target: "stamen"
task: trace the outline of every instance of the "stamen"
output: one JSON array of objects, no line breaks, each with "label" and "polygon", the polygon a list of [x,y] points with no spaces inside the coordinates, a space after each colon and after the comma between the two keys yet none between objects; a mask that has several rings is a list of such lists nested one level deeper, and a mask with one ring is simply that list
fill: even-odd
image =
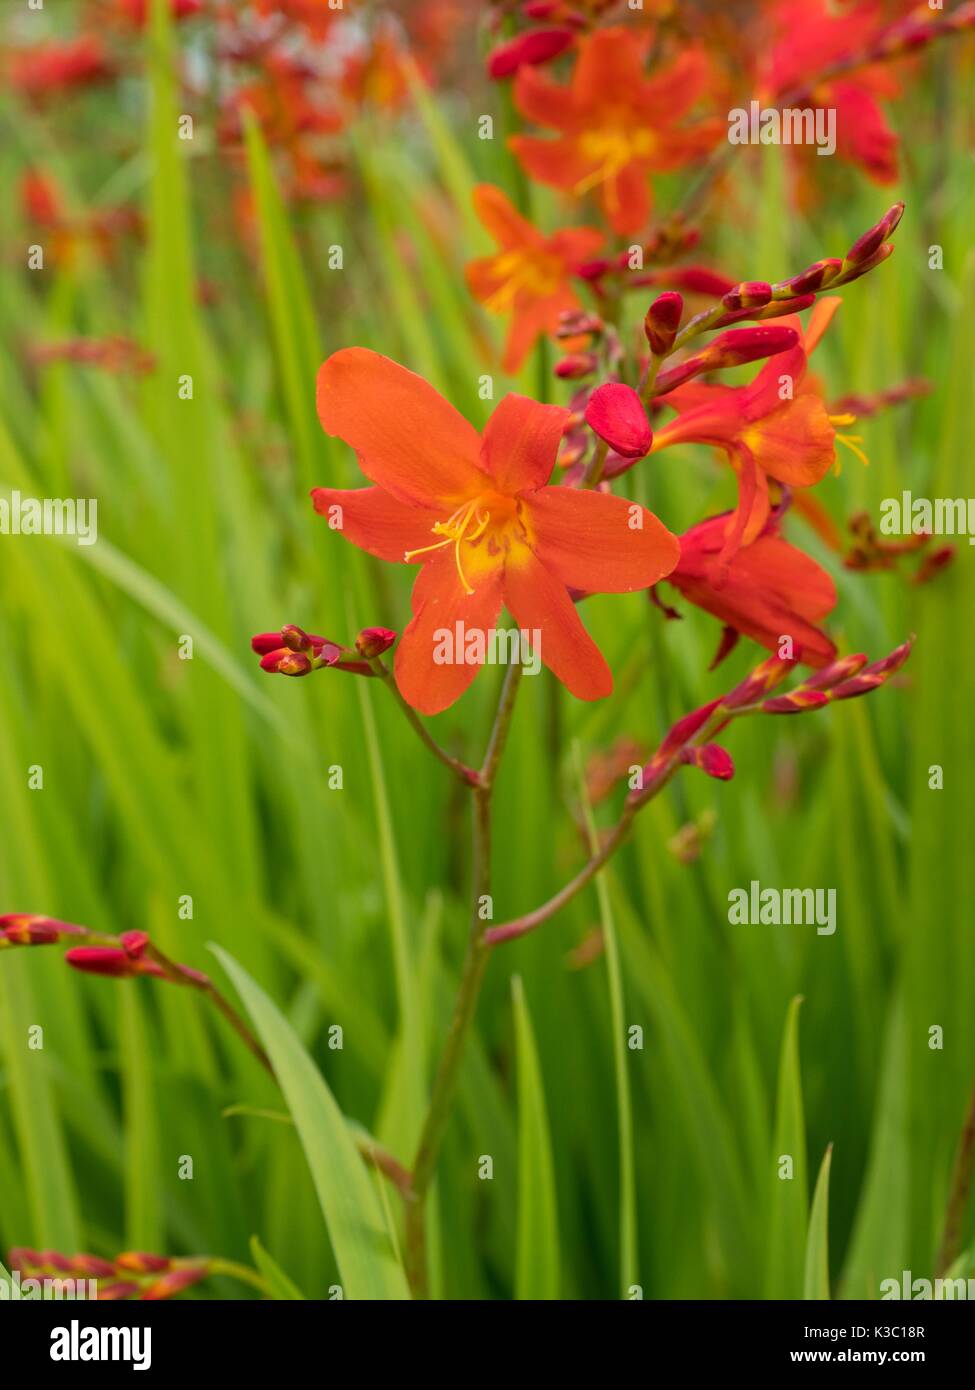
[{"label": "stamen", "polygon": [[[490,513],[481,514],[476,498],[474,502],[460,505],[446,522],[437,522],[432,529],[434,534],[446,536],[444,540],[404,553],[404,561],[409,562],[417,556],[437,550],[453,543],[457,572],[466,593],[470,595],[475,591],[468,582],[461,562],[460,549],[462,542],[474,542],[483,534],[490,520]],[[473,517],[475,521],[475,527],[471,534],[466,533]]]},{"label": "stamen", "polygon": [[[835,442],[843,445],[851,451],[861,462],[865,466],[869,466],[870,461],[864,450],[860,447],[863,443],[863,436],[835,432],[834,436]],[[828,416],[829,422],[835,426],[845,426],[855,423],[857,416],[851,413],[840,414]],[[838,476],[841,471],[838,457],[834,463],[834,473]]]}]

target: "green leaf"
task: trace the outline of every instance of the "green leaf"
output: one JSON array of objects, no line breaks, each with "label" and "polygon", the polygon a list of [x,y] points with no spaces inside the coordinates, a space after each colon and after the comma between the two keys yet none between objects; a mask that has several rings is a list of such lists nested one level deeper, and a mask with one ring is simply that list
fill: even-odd
[{"label": "green leaf", "polygon": [[250,1241],[250,1250],[255,1264],[269,1286],[272,1299],[279,1301],[304,1301],[304,1296],[295,1284],[263,1247],[258,1237],[254,1234]]},{"label": "green leaf", "polygon": [[376,1191],[356,1150],[346,1122],[322,1076],[282,1012],[229,953],[213,943],[209,947],[223,965],[241,997],[268,1054],[299,1135],[321,1205],[346,1299],[407,1299],[406,1281],[392,1246]]},{"label": "green leaf", "polygon": [[541,1073],[533,1029],[520,976],[511,981],[515,1028],[518,1118],[518,1184],[515,1293],[518,1300],[551,1300],[560,1297],[560,1261],[557,1199],[550,1133]]},{"label": "green leaf", "polygon": [[[770,1179],[772,1185],[766,1271],[766,1296],[770,1298],[797,1299],[803,1297],[804,1267],[808,1210],[805,1133],[798,1042],[798,1020],[802,997],[795,996],[788,1007],[780,1055],[776,1117]],[[780,1162],[785,1156],[791,1159],[791,1177],[780,1177]]]},{"label": "green leaf", "polygon": [[806,1300],[830,1301],[828,1238],[829,1196],[829,1184],[832,1150],[832,1143],[826,1149],[815,1188],[809,1222],[806,1247],[804,1294]]}]

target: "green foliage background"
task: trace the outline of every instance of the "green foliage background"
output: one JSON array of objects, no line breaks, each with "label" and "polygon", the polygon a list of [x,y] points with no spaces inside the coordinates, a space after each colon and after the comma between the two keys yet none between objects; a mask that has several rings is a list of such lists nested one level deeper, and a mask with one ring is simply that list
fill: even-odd
[{"label": "green foliage background", "polygon": [[[12,195],[2,200],[0,486],[34,496],[97,496],[99,543],[0,537],[0,904],[116,931],[144,927],[168,953],[235,987],[206,944],[218,943],[278,1006],[345,1113],[408,1163],[447,1018],[467,930],[468,808],[444,769],[429,760],[382,689],[335,674],[272,682],[257,672],[248,637],[287,620],[344,641],[368,623],[404,626],[410,574],[369,564],[311,512],[310,485],[358,485],[352,452],[323,436],[314,414],[314,371],[330,350],[367,344],[425,374],[479,425],[490,407],[477,396],[498,332],[468,300],[462,263],[487,249],[469,211],[474,181],[519,187],[504,145],[503,93],[424,95],[403,121],[364,116],[349,135],[353,188],[345,199],[294,219],[282,204],[260,135],[249,132],[256,245],[244,248],[204,118],[193,142],[177,141],[171,36],[157,18],[144,80],[40,117],[4,99],[0,161],[6,189],[35,162],[53,168],[78,205],[136,195],[147,213],[147,244],[124,264],[24,269],[29,234]],[[971,929],[973,570],[969,548],[930,586],[843,571],[799,521],[791,534],[835,572],[841,598],[831,627],[845,649],[881,656],[914,631],[918,643],[903,678],[874,696],[793,721],[743,720],[727,739],[739,772],[726,786],[689,773],[642,814],[637,833],[595,892],[493,959],[435,1191],[435,1290],[459,1298],[622,1297],[637,1283],[647,1298],[819,1297],[832,1294],[877,1297],[881,1278],[931,1274],[953,1154],[975,1068],[975,941]],[[137,1249],[249,1259],[251,1236],[310,1298],[340,1280],[318,1197],[347,1170],[321,1164],[320,1114],[297,1128],[250,1111],[286,1110],[281,1094],[194,995],[150,982],[97,980],[71,973],[55,948],[0,956],[0,1248]],[[837,521],[906,489],[927,497],[969,495],[973,293],[970,71],[942,51],[898,106],[905,170],[892,194],[823,159],[821,201],[800,213],[787,200],[779,149],[741,152],[708,225],[717,264],[742,278],[776,278],[844,249],[900,195],[908,205],[891,262],[853,287],[814,364],[835,397],[927,375],[932,396],[864,422],[870,468],[850,458],[818,490]],[[669,625],[637,595],[587,600],[585,616],[618,678],[613,701],[583,707],[543,679],[525,680],[497,796],[493,901],[499,922],[547,898],[583,860],[585,845],[567,810],[579,793],[573,742],[585,757],[626,733],[652,746],[675,717],[726,689],[755,661],[752,648],[708,675],[717,626],[695,611]],[[624,482],[676,531],[729,502],[733,481],[701,451],[640,464]],[[727,891],[750,883],[836,887],[839,930],[728,926]],[[158,370],[140,382],[69,365],[27,366],[27,342],[120,331],[156,353]],[[497,689],[489,670],[436,730],[457,754],[478,761]],[[697,861],[682,865],[667,846],[680,826],[712,810],[716,824]],[[614,994],[610,954],[573,969],[568,954],[601,919],[620,966]],[[396,1247],[396,1195],[365,1170],[364,1202]],[[538,361],[503,388],[561,392]],[[289,1104],[314,1108],[316,1084],[299,1061]],[[213,1279],[191,1296],[250,1296],[240,1285]],[[810,1218],[812,1186],[830,1144],[832,1171]],[[544,227],[563,215],[536,189],[531,210]],[[619,1023],[644,1028],[643,1050],[628,1050]],[[220,289],[206,308],[195,294],[200,272]],[[779,1182],[775,1157],[795,1156],[796,1180]],[[480,112],[495,114],[496,139],[476,139]],[[676,175],[659,190],[664,207],[685,191]],[[194,1181],[177,1179],[179,1156],[194,1157]],[[44,1051],[25,1045],[33,1024],[44,1026]],[[944,790],[929,790],[930,765],[944,766]],[[30,766],[43,766],[44,791],[28,790]],[[493,1157],[493,1181],[478,1180],[479,1156]],[[933,243],[944,247],[944,270],[927,268]],[[183,373],[193,375],[193,401],[176,396]],[[178,660],[180,636],[193,636],[194,659]]]}]

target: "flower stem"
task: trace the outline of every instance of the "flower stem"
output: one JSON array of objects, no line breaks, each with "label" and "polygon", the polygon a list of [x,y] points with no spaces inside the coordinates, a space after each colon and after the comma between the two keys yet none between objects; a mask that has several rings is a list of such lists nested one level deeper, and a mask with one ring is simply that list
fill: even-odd
[{"label": "flower stem", "polygon": [[471,924],[465,958],[450,1025],[437,1071],[412,1171],[412,1199],[407,1206],[405,1222],[405,1260],[407,1277],[415,1299],[428,1297],[426,1233],[426,1199],[435,1173],[454,1098],[467,1035],[473,1021],[490,954],[481,905],[490,892],[491,802],[494,779],[508,735],[523,667],[518,662],[508,668],[482,767],[473,786],[472,844],[473,852]]},{"label": "flower stem", "polygon": [[369,662],[376,675],[381,678],[402,710],[411,726],[425,745],[441,763],[448,767],[466,786],[477,786],[478,773],[448,753],[432,737],[414,710],[405,699],[399,690],[391,671],[379,657]]}]

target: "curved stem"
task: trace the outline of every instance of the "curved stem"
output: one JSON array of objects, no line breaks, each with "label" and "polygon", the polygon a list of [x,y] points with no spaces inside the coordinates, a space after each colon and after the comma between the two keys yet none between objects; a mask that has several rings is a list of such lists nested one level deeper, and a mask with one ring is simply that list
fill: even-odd
[{"label": "curved stem", "polygon": [[405,699],[399,690],[390,670],[380,658],[375,658],[370,663],[375,673],[385,684],[402,710],[408,722],[428,749],[442,763],[447,767],[467,786],[476,786],[478,781],[478,773],[445,751],[430,734],[414,710]]},{"label": "curved stem", "polygon": [[405,1222],[405,1261],[407,1277],[415,1298],[428,1298],[426,1223],[426,1200],[434,1175],[452,1107],[467,1035],[472,1025],[491,950],[482,913],[483,900],[490,894],[491,800],[495,775],[506,743],[523,668],[519,662],[508,667],[483,765],[474,788],[472,837],[473,855],[471,924],[461,979],[445,1044],[440,1059],[413,1166],[411,1200],[407,1208]]}]

